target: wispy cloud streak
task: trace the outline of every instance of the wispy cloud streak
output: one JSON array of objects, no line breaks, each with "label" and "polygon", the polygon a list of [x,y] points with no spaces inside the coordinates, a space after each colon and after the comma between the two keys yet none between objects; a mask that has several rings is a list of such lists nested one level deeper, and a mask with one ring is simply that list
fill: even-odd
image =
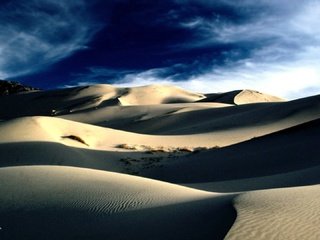
[{"label": "wispy cloud streak", "polygon": [[85,49],[88,42],[100,27],[92,21],[87,11],[87,3],[83,0],[57,1],[49,0],[33,0],[25,1],[13,0],[6,4],[0,5],[0,21],[4,23],[0,25],[0,78],[10,78],[43,70],[52,64],[60,60],[69,56],[76,51],[81,49]]}]

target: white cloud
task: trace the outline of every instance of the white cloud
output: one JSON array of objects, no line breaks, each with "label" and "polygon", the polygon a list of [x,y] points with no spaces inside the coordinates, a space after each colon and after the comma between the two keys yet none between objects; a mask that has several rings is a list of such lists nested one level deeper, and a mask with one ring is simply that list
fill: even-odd
[{"label": "white cloud", "polygon": [[167,69],[155,69],[135,74],[128,74],[116,85],[124,87],[129,86],[146,85],[156,83],[177,85],[186,89],[193,91],[205,93],[214,92],[223,92],[238,89],[252,89],[257,90],[289,99],[294,99],[320,93],[320,65],[318,69],[313,66],[299,66],[299,62],[287,66],[261,65],[248,61],[242,65],[234,66],[228,69],[222,68],[213,69],[207,73],[192,77],[183,81],[174,81],[171,77],[163,78],[159,77],[159,71],[163,72]]},{"label": "white cloud", "polygon": [[98,26],[91,21],[86,9],[88,4],[83,0],[58,1],[48,0],[30,0],[23,3],[22,1],[12,1],[0,8],[0,21],[5,23],[0,25],[0,78],[10,78],[42,70],[54,63],[70,55],[78,50],[86,48],[86,44],[97,30]]},{"label": "white cloud", "polygon": [[297,32],[312,36],[312,35],[318,39],[319,39],[320,30],[319,26],[320,6],[320,2],[318,1],[310,1],[310,3],[304,6],[298,14],[291,20],[290,21],[291,27],[297,31]]},{"label": "white cloud", "polygon": [[[82,75],[82,79],[74,85],[85,85],[97,83],[105,83],[109,80],[115,81],[117,86],[122,87],[139,86],[153,84],[169,84],[176,85],[189,90],[203,93],[224,92],[239,89],[252,89],[271,94],[290,100],[318,94],[320,94],[320,64],[317,57],[319,56],[320,48],[308,48],[305,52],[300,53],[296,60],[279,64],[271,62],[264,63],[255,61],[255,58],[241,60],[226,67],[214,67],[205,73],[190,76],[184,80],[178,81],[175,80],[175,74],[171,67],[163,68],[157,68],[139,72],[135,71],[120,71],[122,76],[115,79],[104,79],[105,73],[110,73],[118,72],[117,70],[101,69],[92,71],[86,75]],[[94,78],[99,79],[95,83]]]},{"label": "white cloud", "polygon": [[203,27],[207,25],[206,21],[202,18],[201,17],[197,17],[195,18],[185,22],[180,23],[181,26],[185,28],[187,28],[194,29],[199,27]]}]

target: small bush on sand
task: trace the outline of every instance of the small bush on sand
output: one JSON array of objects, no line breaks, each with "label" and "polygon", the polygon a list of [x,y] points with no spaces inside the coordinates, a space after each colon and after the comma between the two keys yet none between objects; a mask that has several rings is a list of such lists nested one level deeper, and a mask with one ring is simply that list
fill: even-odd
[{"label": "small bush on sand", "polygon": [[66,136],[62,136],[61,138],[65,139],[65,138],[80,142],[81,143],[86,145],[89,146],[83,139],[77,136],[73,135],[70,135]]},{"label": "small bush on sand", "polygon": [[123,144],[119,144],[115,146],[116,148],[130,150],[137,150],[137,147],[135,145]]},{"label": "small bush on sand", "polygon": [[144,152],[148,154],[161,153],[175,153],[177,154],[182,153],[180,154],[187,153],[196,153],[207,150],[212,149],[218,148],[218,146],[210,147],[169,147],[157,146],[137,145],[121,144],[119,144],[115,146],[117,148],[129,150],[139,151]]}]

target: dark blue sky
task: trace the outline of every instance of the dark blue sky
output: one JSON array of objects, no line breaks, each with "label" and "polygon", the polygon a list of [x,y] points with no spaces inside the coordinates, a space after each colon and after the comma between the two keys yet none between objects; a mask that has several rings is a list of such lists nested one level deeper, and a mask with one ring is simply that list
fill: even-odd
[{"label": "dark blue sky", "polygon": [[320,29],[320,0],[284,0],[280,1],[272,0],[160,0],[156,1],[144,0],[71,0],[65,1],[43,0],[8,0],[0,2],[0,78],[17,80],[27,84],[47,89],[51,88],[99,83],[111,83],[123,86],[131,86],[155,83],[172,83],[192,90],[206,92],[224,91],[242,88],[251,88],[290,98],[320,93]]}]

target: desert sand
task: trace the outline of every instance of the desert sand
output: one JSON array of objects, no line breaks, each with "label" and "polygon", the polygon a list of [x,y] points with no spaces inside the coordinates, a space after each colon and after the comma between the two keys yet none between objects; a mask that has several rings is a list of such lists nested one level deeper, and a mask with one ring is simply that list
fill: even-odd
[{"label": "desert sand", "polygon": [[184,90],[175,86],[157,85],[123,88],[103,84],[45,91],[35,90],[0,96],[0,239],[207,239],[320,239],[320,233],[320,194],[320,147],[320,95],[289,101],[272,95],[251,90],[237,90],[224,93],[201,94]]}]

